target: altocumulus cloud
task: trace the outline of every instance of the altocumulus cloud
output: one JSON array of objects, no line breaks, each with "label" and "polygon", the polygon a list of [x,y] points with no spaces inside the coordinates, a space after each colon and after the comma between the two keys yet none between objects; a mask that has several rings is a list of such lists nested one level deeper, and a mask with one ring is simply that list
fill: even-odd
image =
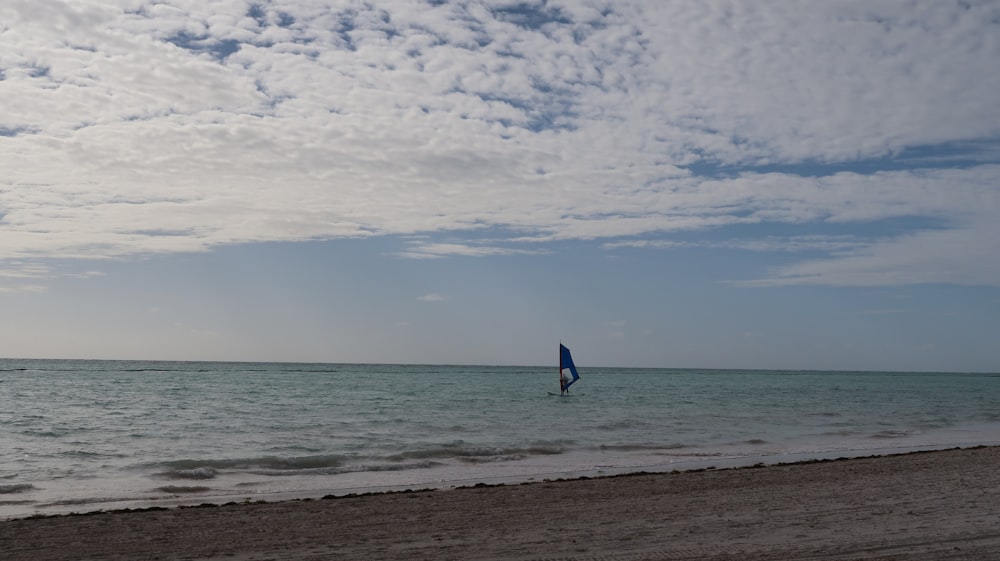
[{"label": "altocumulus cloud", "polygon": [[[813,248],[827,253],[777,270],[755,284],[821,283],[854,285],[929,282],[1000,285],[1000,169],[996,148],[1000,132],[1000,3],[987,1],[782,2],[704,1],[357,1],[257,0],[8,0],[0,8],[0,267],[6,277],[46,277],[38,262],[63,258],[118,258],[152,253],[202,251],[224,244],[394,235],[423,236],[446,233],[450,241],[415,244],[409,257],[500,255],[543,250],[547,240],[602,240],[609,252],[627,246],[671,250],[670,234],[745,224],[846,224],[917,218],[913,229],[862,238],[814,238]],[[782,251],[782,238],[733,239],[726,246]],[[464,240],[463,233],[487,231],[489,245]],[[803,245],[802,234],[784,240],[793,248]]]}]

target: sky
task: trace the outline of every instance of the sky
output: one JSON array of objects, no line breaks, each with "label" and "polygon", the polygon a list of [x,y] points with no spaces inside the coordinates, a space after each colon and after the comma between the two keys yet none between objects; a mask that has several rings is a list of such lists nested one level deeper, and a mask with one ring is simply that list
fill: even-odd
[{"label": "sky", "polygon": [[4,0],[0,10],[0,357],[555,365],[560,341],[572,348],[578,366],[1000,372],[1000,2],[993,0],[773,0],[518,0]]}]

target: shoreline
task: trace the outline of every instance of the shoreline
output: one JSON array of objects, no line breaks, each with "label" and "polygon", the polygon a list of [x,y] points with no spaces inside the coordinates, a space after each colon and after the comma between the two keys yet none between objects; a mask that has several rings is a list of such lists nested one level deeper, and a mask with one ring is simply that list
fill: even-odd
[{"label": "shoreline", "polygon": [[477,484],[442,490],[372,492],[272,502],[235,502],[182,507],[108,510],[85,514],[54,514],[0,521],[0,547],[9,561],[24,559],[135,558],[280,560],[401,558],[412,559],[774,559],[990,559],[1000,545],[1000,449],[997,445],[837,459],[817,459],[778,464],[651,473],[641,472],[590,477],[547,479],[524,483]]},{"label": "shoreline", "polygon": [[[0,496],[0,521],[15,519],[125,511],[255,502],[276,502],[317,499],[338,496],[402,492],[421,490],[446,490],[478,485],[515,485],[542,481],[567,480],[623,476],[640,473],[659,474],[691,471],[736,469],[883,456],[1000,445],[995,441],[897,446],[772,454],[730,455],[725,454],[695,457],[678,456],[664,462],[650,455],[645,462],[582,466],[590,462],[566,466],[511,463],[504,474],[497,474],[493,465],[486,464],[487,471],[481,471],[474,466],[438,466],[425,471],[357,472],[351,479],[336,485],[320,484],[323,480],[308,476],[300,481],[303,487],[280,490],[260,490],[263,480],[239,483],[234,487],[214,487],[211,482],[185,481],[159,486],[143,494],[114,496],[110,494],[80,495],[68,488],[63,498],[29,499],[17,492]],[[140,486],[130,480],[131,489]]]}]

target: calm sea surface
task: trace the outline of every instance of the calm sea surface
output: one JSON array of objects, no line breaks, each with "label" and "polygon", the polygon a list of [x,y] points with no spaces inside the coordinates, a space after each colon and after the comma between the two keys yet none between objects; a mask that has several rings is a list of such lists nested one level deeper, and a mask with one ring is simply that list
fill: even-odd
[{"label": "calm sea surface", "polygon": [[580,368],[582,378],[569,398],[558,397],[557,367],[511,367],[23,360],[0,360],[0,517],[142,506],[267,499],[413,487],[439,487],[644,470],[653,471],[1000,443],[1000,374],[700,370]]}]

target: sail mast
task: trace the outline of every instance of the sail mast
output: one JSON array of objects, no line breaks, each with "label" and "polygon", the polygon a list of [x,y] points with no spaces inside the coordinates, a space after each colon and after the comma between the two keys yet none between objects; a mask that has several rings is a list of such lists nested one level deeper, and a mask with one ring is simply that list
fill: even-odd
[{"label": "sail mast", "polygon": [[560,351],[559,368],[560,386],[561,394],[565,392],[565,377],[563,371],[564,368],[563,363],[563,354],[562,350],[564,347],[560,341]]}]

